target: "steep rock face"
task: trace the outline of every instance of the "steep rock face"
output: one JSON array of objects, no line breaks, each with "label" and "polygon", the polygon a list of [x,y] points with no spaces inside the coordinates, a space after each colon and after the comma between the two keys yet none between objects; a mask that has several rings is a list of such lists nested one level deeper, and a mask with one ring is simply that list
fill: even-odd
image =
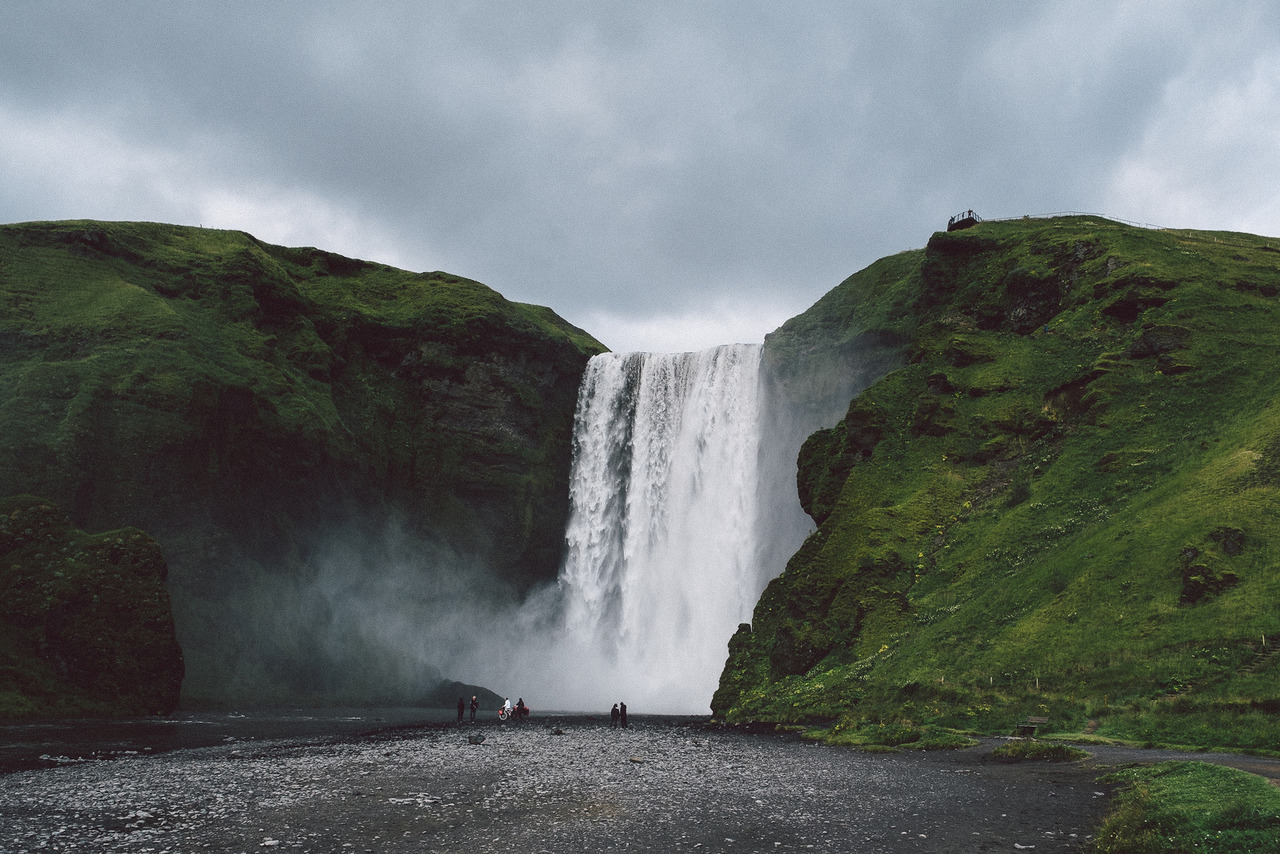
[{"label": "steep rock face", "polygon": [[0,498],[0,718],[95,714],[116,715],[167,714],[176,707],[184,670],[183,655],[176,638],[169,596],[164,582],[168,571],[158,543],[139,530],[125,528],[91,536],[73,527],[65,514],[43,499],[27,496]]},{"label": "steep rock face", "polygon": [[766,338],[763,370],[771,409],[803,429],[805,436],[839,418],[852,396],[906,362],[907,346],[915,331],[914,284],[919,278],[923,252],[916,250],[884,258],[842,283],[802,314],[789,320]]},{"label": "steep rock face", "polygon": [[887,257],[828,293],[812,307],[765,337],[760,373],[763,402],[762,408],[760,478],[769,501],[760,522],[769,532],[761,538],[760,564],[776,576],[802,541],[803,533],[811,524],[806,512],[815,518],[806,485],[801,483],[801,505],[795,504],[796,458],[805,455],[807,438],[842,418],[850,398],[904,363],[914,323],[911,301],[893,286],[904,277],[918,276],[919,251]]},{"label": "steep rock face", "polygon": [[[315,250],[268,246],[243,233],[150,224],[65,222],[0,227],[0,492],[49,495],[89,530],[134,525],[152,532],[167,554],[179,630],[188,658],[189,688],[214,699],[243,676],[228,669],[261,643],[274,598],[294,596],[292,586],[309,576],[318,543],[341,532],[351,543],[375,543],[389,518],[408,548],[475,565],[518,591],[555,574],[562,541],[576,391],[586,359],[604,347],[545,308],[509,302],[484,285],[443,273],[416,274]],[[273,651],[275,671],[259,674],[261,684],[285,684],[327,665],[287,642]]]},{"label": "steep rock face", "polygon": [[762,595],[752,618],[735,636],[713,709],[726,718],[903,720],[967,727],[1008,727],[1019,715],[1051,713],[1062,727],[1103,716],[1102,728],[1133,737],[1161,731],[1190,735],[1147,709],[1200,722],[1217,733],[1240,730],[1241,744],[1266,742],[1273,730],[1232,727],[1245,710],[1274,702],[1274,682],[1249,664],[1280,627],[1275,611],[1264,606],[1280,581],[1269,556],[1280,533],[1273,505],[1280,314],[1276,241],[1242,234],[1145,230],[1091,217],[983,223],[963,232],[934,235],[925,251],[878,286],[870,268],[845,283],[877,318],[885,301],[909,308],[901,365],[854,398],[842,423],[811,436],[799,455],[798,494],[819,527]]}]

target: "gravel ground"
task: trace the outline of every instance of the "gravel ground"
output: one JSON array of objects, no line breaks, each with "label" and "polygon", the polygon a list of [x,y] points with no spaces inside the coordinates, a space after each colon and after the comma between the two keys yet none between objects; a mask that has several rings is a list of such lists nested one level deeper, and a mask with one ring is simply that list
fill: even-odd
[{"label": "gravel ground", "polygon": [[991,744],[958,752],[875,755],[805,743],[792,736],[749,734],[638,716],[625,731],[587,718],[536,719],[517,725],[432,726],[324,742],[251,742],[0,775],[0,852],[345,852],[584,851],[683,851],[964,852],[1081,850],[1106,809],[1109,794],[1093,763],[997,765],[982,761]]}]

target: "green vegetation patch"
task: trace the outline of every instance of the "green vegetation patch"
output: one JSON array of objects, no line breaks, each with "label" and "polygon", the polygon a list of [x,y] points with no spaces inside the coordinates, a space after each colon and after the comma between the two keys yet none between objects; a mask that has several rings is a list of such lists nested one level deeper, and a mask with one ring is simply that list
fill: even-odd
[{"label": "green vegetation patch", "polygon": [[1181,854],[1185,852],[1204,852],[1208,854],[1249,854],[1280,850],[1280,789],[1258,776],[1231,768],[1196,762],[1170,762],[1118,772],[1103,780],[1124,785],[1094,842],[1099,854]]},{"label": "green vegetation patch", "polygon": [[951,750],[975,746],[978,742],[964,734],[934,726],[917,724],[909,720],[900,720],[877,722],[845,717],[830,726],[811,727],[804,730],[802,735],[807,739],[833,745],[853,747],[871,752],[888,752],[900,749],[929,750]]},{"label": "green vegetation patch", "polygon": [[1047,741],[1028,740],[1011,742],[996,747],[986,755],[989,760],[1004,763],[1013,763],[1027,761],[1060,762],[1074,762],[1088,758],[1089,754],[1083,750],[1070,745]]}]

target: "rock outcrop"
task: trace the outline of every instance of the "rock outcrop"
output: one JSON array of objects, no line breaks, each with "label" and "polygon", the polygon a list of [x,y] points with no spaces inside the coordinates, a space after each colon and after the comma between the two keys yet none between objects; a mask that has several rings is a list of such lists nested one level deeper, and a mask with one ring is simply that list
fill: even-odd
[{"label": "rock outcrop", "polygon": [[0,719],[68,715],[119,715],[167,714],[176,707],[184,670],[183,655],[177,641],[166,583],[167,568],[158,543],[146,534],[132,527],[91,535],[75,528],[65,514],[46,500],[27,495],[0,499]]}]

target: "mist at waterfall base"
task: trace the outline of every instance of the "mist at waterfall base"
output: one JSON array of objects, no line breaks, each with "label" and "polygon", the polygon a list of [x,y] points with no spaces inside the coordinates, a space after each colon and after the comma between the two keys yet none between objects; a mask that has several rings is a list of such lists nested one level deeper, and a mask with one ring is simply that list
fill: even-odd
[{"label": "mist at waterfall base", "polygon": [[635,713],[706,714],[727,655],[727,643],[740,622],[748,622],[758,596],[814,527],[795,497],[795,462],[799,444],[813,426],[798,430],[771,411],[767,383],[761,381],[761,345],[730,345],[685,354],[605,354],[591,359],[583,378],[576,417],[566,551],[558,581],[521,596],[472,559],[405,535],[402,526],[336,532],[315,551],[306,583],[263,599],[274,612],[260,615],[278,637],[275,645],[312,664],[310,674],[292,674],[328,693],[386,701],[425,695],[445,679],[484,687],[540,710],[604,711],[621,700]]}]

